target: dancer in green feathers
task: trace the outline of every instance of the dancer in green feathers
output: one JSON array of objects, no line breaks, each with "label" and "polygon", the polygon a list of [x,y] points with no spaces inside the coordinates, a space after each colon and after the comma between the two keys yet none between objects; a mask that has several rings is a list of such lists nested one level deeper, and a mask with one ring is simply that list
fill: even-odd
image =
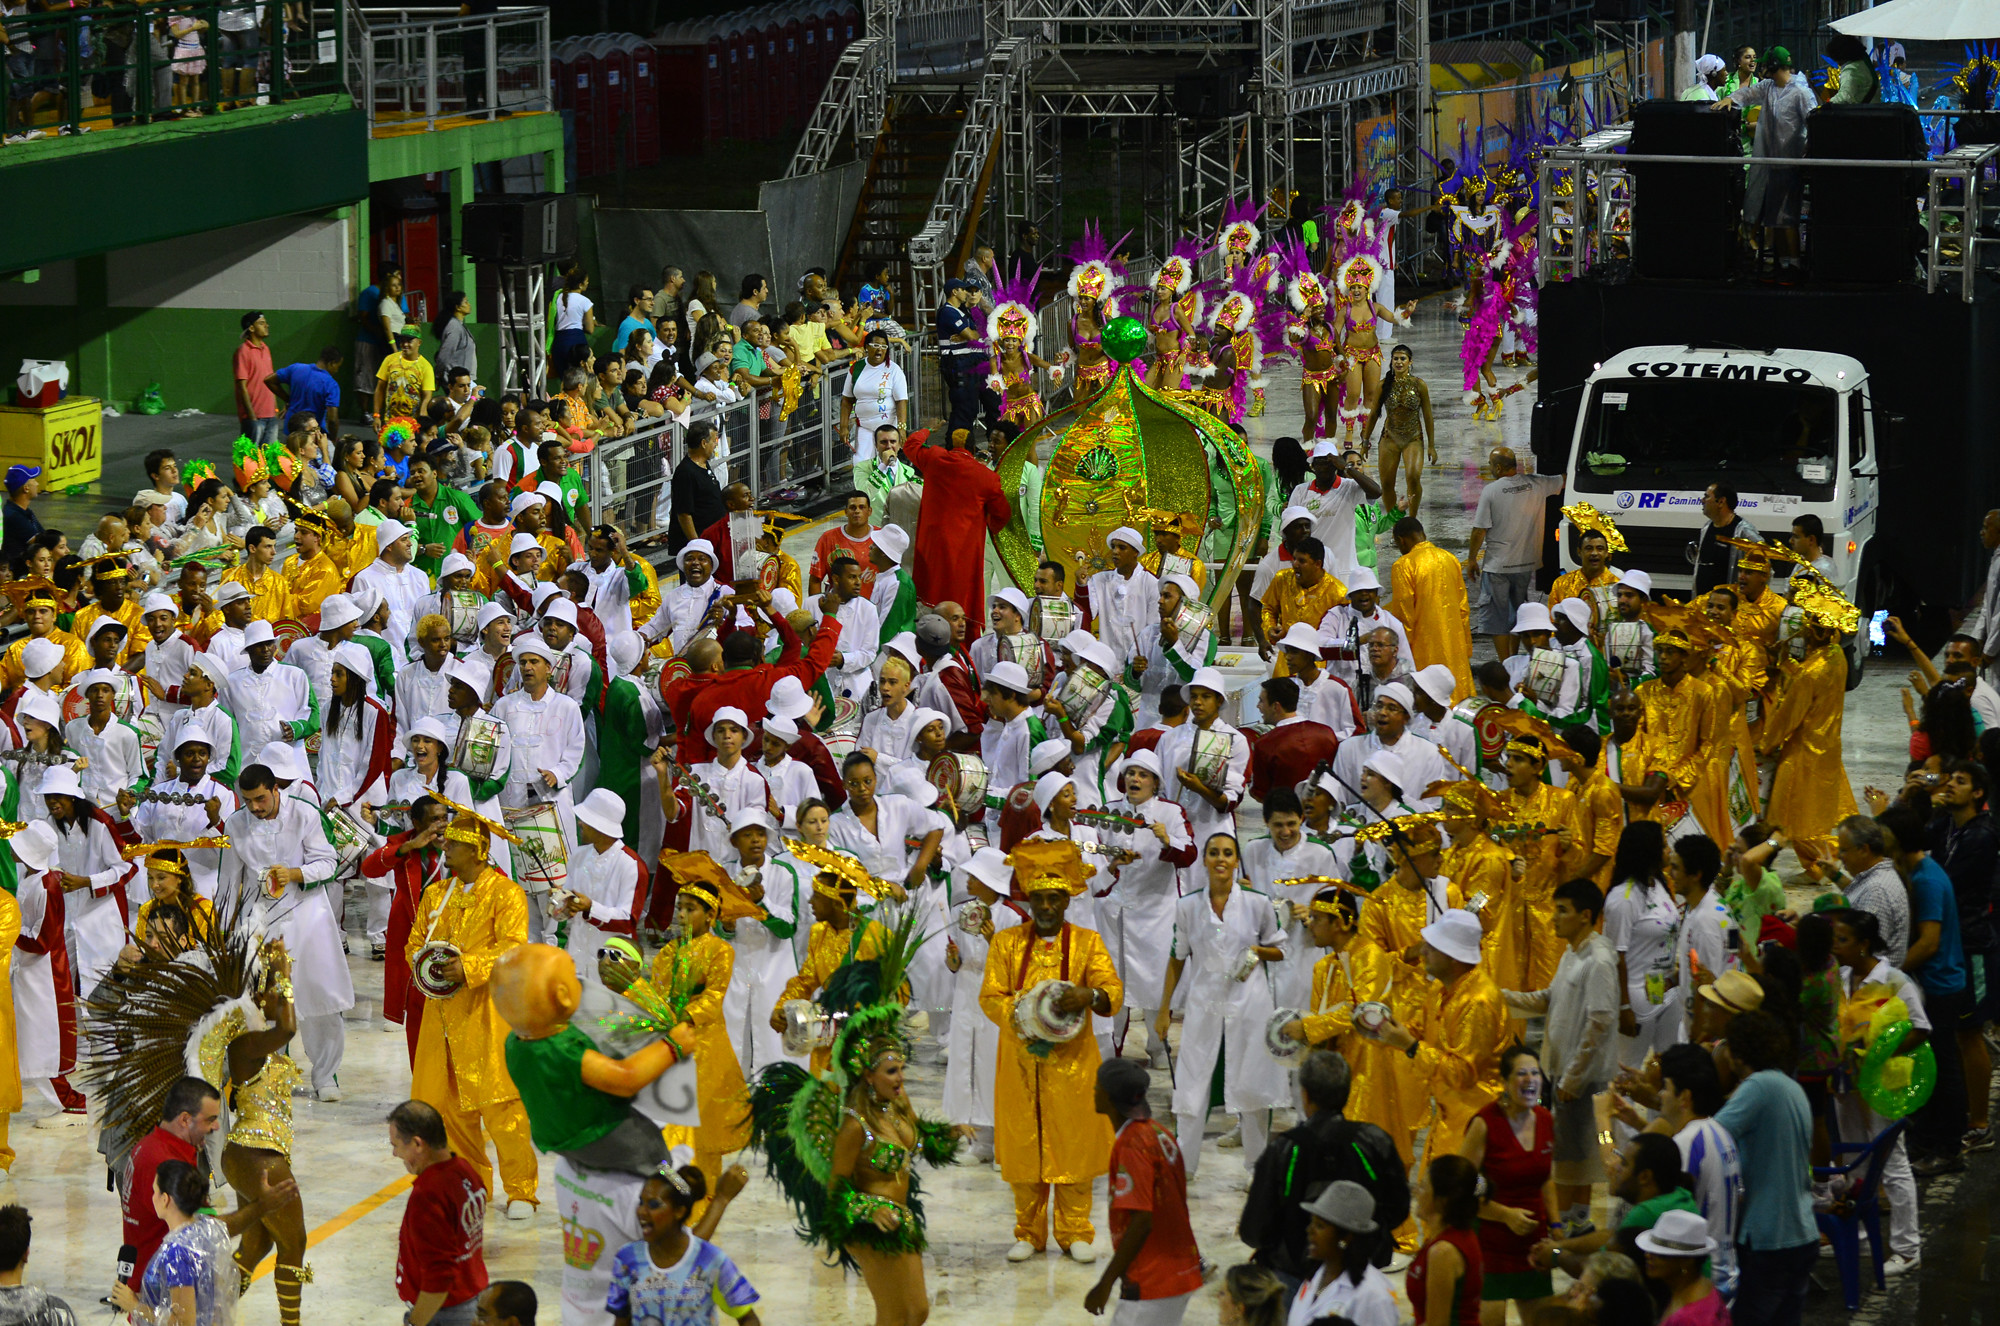
[{"label": "dancer in green feathers", "polygon": [[828,982],[819,1003],[837,1024],[828,1075],[819,1078],[789,1061],[770,1065],[759,1074],[751,1097],[752,1143],[765,1151],[769,1171],[798,1209],[800,1237],[838,1255],[843,1265],[858,1266],[876,1303],[878,1323],[921,1322],[929,1309],[920,1255],[928,1244],[914,1163],[919,1156],[933,1166],[955,1163],[964,1132],[943,1122],[922,1118],[913,1110],[902,1081],[909,1050],[900,991],[910,956],[924,937],[915,933],[916,917],[908,916],[896,927],[876,958],[847,961]]}]

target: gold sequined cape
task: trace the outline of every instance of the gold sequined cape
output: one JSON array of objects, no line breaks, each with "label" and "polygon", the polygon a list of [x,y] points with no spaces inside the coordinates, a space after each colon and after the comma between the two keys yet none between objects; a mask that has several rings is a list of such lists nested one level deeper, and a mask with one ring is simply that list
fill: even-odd
[{"label": "gold sequined cape", "polygon": [[1474,694],[1470,662],[1469,608],[1461,563],[1450,553],[1428,540],[1397,559],[1392,569],[1390,609],[1404,625],[1416,668],[1442,663],[1451,668],[1456,680],[1453,703],[1469,698]]}]

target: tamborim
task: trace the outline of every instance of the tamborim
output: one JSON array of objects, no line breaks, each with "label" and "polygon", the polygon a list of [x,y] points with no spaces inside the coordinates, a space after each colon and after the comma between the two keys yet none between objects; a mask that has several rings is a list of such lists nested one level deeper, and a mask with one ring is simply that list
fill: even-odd
[{"label": "tamborim", "polygon": [[555,802],[542,802],[528,806],[504,809],[503,813],[507,826],[522,840],[512,848],[516,878],[526,892],[533,894],[566,887],[567,877],[567,840]]},{"label": "tamborim", "polygon": [[1075,629],[1077,612],[1075,604],[1066,598],[1042,595],[1031,602],[1028,622],[1030,630],[1040,638],[1053,644],[1058,643]]},{"label": "tamborim", "polygon": [[449,942],[433,940],[421,947],[411,963],[411,981],[427,998],[442,999],[455,994],[464,984],[463,980],[447,978],[443,973],[446,965],[451,959],[460,957],[460,950]]},{"label": "tamborim", "polygon": [[1266,1022],[1264,1037],[1268,1053],[1274,1058],[1281,1060],[1295,1058],[1309,1048],[1308,1044],[1286,1035],[1284,1029],[1292,1021],[1301,1019],[1305,1016],[1301,1010],[1286,1008],[1277,1008]]},{"label": "tamborim", "polygon": [[1378,1039],[1381,1028],[1394,1016],[1388,1004],[1377,1001],[1364,1001],[1356,1005],[1353,1012],[1353,1023],[1355,1030],[1370,1040]]},{"label": "tamborim", "polygon": [[956,923],[959,930],[968,933],[978,933],[990,918],[990,909],[984,903],[974,900],[965,904],[959,911]]},{"label": "tamborim", "polygon": [[928,765],[926,777],[939,791],[941,795],[956,804],[962,813],[973,813],[983,808],[990,775],[987,767],[979,757],[960,753],[948,752],[939,756]]},{"label": "tamborim", "polygon": [[1231,979],[1239,983],[1246,981],[1256,972],[1262,960],[1253,948],[1246,947],[1239,954],[1230,969]]},{"label": "tamborim", "polygon": [[1057,1012],[1057,1001],[1067,992],[1076,988],[1071,982],[1051,979],[1033,986],[1017,999],[1013,1014],[1014,1029],[1023,1040],[1064,1043],[1074,1039],[1089,1022],[1089,1009],[1074,1013]]},{"label": "tamborim", "polygon": [[503,721],[484,715],[475,715],[464,720],[460,727],[450,764],[470,778],[490,779],[494,776],[506,730]]}]

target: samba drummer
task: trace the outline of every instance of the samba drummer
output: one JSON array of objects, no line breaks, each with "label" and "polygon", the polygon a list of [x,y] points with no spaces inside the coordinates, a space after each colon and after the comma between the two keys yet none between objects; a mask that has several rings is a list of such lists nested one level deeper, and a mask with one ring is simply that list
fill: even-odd
[{"label": "samba drummer", "polygon": [[1097,904],[1099,928],[1125,990],[1125,1003],[1114,1023],[1113,1044],[1121,1053],[1129,1018],[1136,1015],[1149,1037],[1149,1066],[1165,1070],[1169,1065],[1165,1040],[1151,1031],[1153,1013],[1166,1006],[1162,1001],[1165,966],[1171,943],[1179,872],[1193,865],[1198,855],[1185,811],[1175,802],[1161,797],[1161,765],[1155,752],[1141,750],[1129,755],[1113,773],[1122,795],[1107,804],[1108,813],[1142,821],[1144,828],[1131,828],[1112,836],[1112,841],[1133,856],[1118,867],[1115,885]]},{"label": "samba drummer", "polygon": [[1057,676],[1043,705],[1045,722],[1052,724],[1051,740],[1057,733],[1070,745],[1073,768],[1084,804],[1097,805],[1106,799],[1102,785],[1105,761],[1114,747],[1121,749],[1136,725],[1129,695],[1116,682],[1118,666],[1108,647],[1083,631],[1072,631],[1063,641],[1064,672]]},{"label": "samba drummer", "polygon": [[994,1094],[994,1152],[1014,1196],[1016,1241],[1006,1256],[1010,1262],[1025,1262],[1045,1250],[1052,1220],[1054,1239],[1074,1260],[1087,1265],[1096,1259],[1090,1216],[1092,1180],[1107,1171],[1112,1138],[1108,1123],[1090,1109],[1101,1052],[1094,1037],[1080,1034],[1089,1015],[1113,1019],[1123,1004],[1124,989],[1100,934],[1066,919],[1070,902],[1086,888],[1087,870],[1077,845],[1056,839],[1020,843],[1012,854],[1012,898],[1026,903],[1031,924],[1000,930],[990,938],[979,1001],[986,1018],[998,1027],[999,1045]]},{"label": "samba drummer", "polygon": [[501,826],[460,806],[443,836],[446,877],[425,888],[406,944],[414,985],[426,1000],[413,1063],[410,1095],[438,1109],[454,1152],[468,1160],[490,1193],[494,1171],[486,1147],[489,1135],[497,1153],[509,1220],[530,1218],[537,1203],[537,1165],[526,1112],[505,1064],[504,1047],[509,1029],[493,1005],[491,977],[498,958],[528,942],[528,906],[521,887],[489,865],[490,839]]},{"label": "samba drummer", "polygon": [[237,722],[241,750],[260,750],[272,741],[281,740],[291,745],[303,762],[306,739],[319,731],[321,707],[306,673],[299,667],[277,665],[278,645],[270,622],[253,621],[244,630],[247,663],[230,674],[223,692],[223,704]]},{"label": "samba drummer", "polygon": [[173,775],[173,764],[181,733],[192,722],[211,738],[210,772],[218,781],[232,785],[243,758],[255,756],[255,747],[246,752],[238,745],[239,725],[221,700],[228,678],[220,661],[205,653],[197,654],[180,687],[184,705],[162,728],[152,768],[130,782],[125,790],[143,790],[149,780],[158,781]]},{"label": "samba drummer", "polygon": [[[97,805],[108,810],[117,805],[118,793],[141,782],[146,774],[138,729],[114,710],[121,675],[92,669],[75,679],[74,692],[85,701],[86,712],[62,725],[63,744],[82,757],[80,772],[85,791]],[[18,725],[22,713],[17,705],[16,716]]]},{"label": "samba drummer", "polygon": [[[175,753],[176,777],[153,783],[130,813],[131,828],[143,839],[155,842],[186,842],[223,833],[224,818],[238,810],[238,796],[207,773],[215,742],[198,717],[181,723]],[[214,899],[218,884],[221,853],[216,848],[187,849],[185,859],[194,892],[203,899]]]},{"label": "samba drummer", "polygon": [[888,882],[897,896],[922,888],[932,865],[938,861],[947,824],[942,816],[901,795],[878,790],[880,772],[874,760],[856,750],[842,761],[841,772],[848,800],[829,820],[829,844],[858,858],[868,872]]},{"label": "samba drummer", "polygon": [[1158,614],[1159,579],[1141,565],[1145,541],[1136,529],[1123,525],[1106,537],[1111,568],[1091,575],[1085,588],[1086,625],[1115,654],[1121,675],[1132,659],[1143,657],[1140,648],[1140,633]]},{"label": "samba drummer", "polygon": [[411,637],[417,651],[414,660],[398,663],[392,697],[396,726],[395,755],[400,759],[407,759],[407,743],[413,725],[419,718],[443,714],[449,710],[448,694],[453,641],[450,623],[442,614],[427,612],[417,616]]},{"label": "samba drummer", "polygon": [[[492,705],[491,716],[506,726],[511,753],[500,801],[507,811],[553,803],[563,841],[574,841],[572,782],[580,769],[585,749],[585,730],[581,709],[572,698],[553,689],[551,683],[556,662],[555,651],[543,640],[531,635],[513,643],[509,653],[522,679],[522,689],[504,695]],[[534,934],[542,934],[540,908],[536,908]]]},{"label": "samba drummer", "polygon": [[1398,785],[1409,792],[1408,803],[1416,810],[1435,809],[1436,801],[1424,797],[1422,792],[1434,782],[1451,780],[1455,774],[1434,743],[1411,733],[1409,729],[1416,702],[1410,688],[1402,682],[1390,682],[1379,689],[1370,715],[1372,731],[1342,743],[1332,771],[1342,787],[1343,804],[1353,806],[1361,803],[1360,777],[1371,756],[1386,750],[1398,756],[1407,778]]},{"label": "samba drummer", "polygon": [[997,932],[1023,924],[1025,910],[1007,897],[1013,874],[1006,855],[994,847],[982,847],[957,870],[958,893],[967,899],[956,908],[945,946],[945,966],[951,977],[951,1013],[942,1108],[946,1122],[973,1130],[973,1158],[982,1163],[993,1160],[995,1087],[1000,1030],[978,1007],[990,942]]},{"label": "samba drummer", "polygon": [[317,808],[305,800],[281,793],[271,767],[252,763],[237,779],[243,807],[223,820],[230,846],[222,852],[217,893],[220,911],[230,913],[244,897],[257,897],[258,922],[281,939],[292,958],[299,1040],[312,1064],[312,1082],[317,1100],[340,1100],[337,1076],[344,1050],[343,1014],[354,1005],[352,980],[345,960],[337,907],[326,885],[337,878],[339,866]]},{"label": "samba drummer", "polygon": [[1032,698],[1038,703],[1055,678],[1056,661],[1049,643],[1028,629],[1029,602],[1019,589],[1009,586],[996,591],[988,600],[988,613],[992,630],[972,642],[969,651],[975,676],[987,677],[998,662],[1011,661],[1020,664],[1029,677]]},{"label": "samba drummer", "polygon": [[180,629],[178,608],[169,595],[155,592],[145,596],[141,603],[142,617],[147,635],[144,645],[144,671],[136,678],[146,693],[146,708],[159,716],[163,722],[182,707],[181,683],[199,650]]},{"label": "samba drummer", "polygon": [[1272,900],[1283,922],[1285,958],[1272,972],[1273,995],[1280,1007],[1303,1007],[1310,996],[1314,978],[1313,939],[1306,933],[1312,903],[1323,879],[1338,874],[1333,852],[1323,844],[1310,841],[1304,834],[1304,811],[1297,793],[1289,786],[1272,787],[1262,807],[1269,838],[1251,840],[1242,851],[1244,873],[1253,888]]},{"label": "samba drummer", "polygon": [[863,713],[856,749],[866,751],[881,764],[892,764],[913,757],[919,727],[943,717],[934,710],[925,710],[911,703],[909,695],[916,671],[908,660],[899,654],[884,652],[877,684],[881,704]]},{"label": "samba drummer", "polygon": [[729,827],[736,812],[749,807],[763,810],[772,805],[770,791],[755,762],[743,754],[751,732],[750,721],[743,710],[731,705],[716,710],[703,735],[715,758],[686,768],[682,777],[693,793],[693,818],[688,840],[689,851],[705,852],[720,865],[733,859]]},{"label": "samba drummer", "polygon": [[[352,640],[362,625],[362,609],[359,597],[343,593],[330,596],[323,605],[317,633],[291,642],[283,651],[286,665],[303,672],[310,682],[318,713],[324,715],[331,703],[330,677],[334,650]],[[245,632],[246,649],[251,648],[251,641],[263,634],[254,623]],[[373,678],[372,664],[364,675]]]},{"label": "samba drummer", "polygon": [[987,721],[980,737],[980,753],[988,771],[988,786],[994,795],[1004,796],[1007,791],[1030,778],[1032,747],[1046,737],[1046,731],[1030,700],[1031,680],[1019,662],[1003,661],[995,664],[985,676],[980,692],[987,711]]},{"label": "samba drummer", "polygon": [[1159,582],[1156,619],[1140,629],[1135,655],[1128,661],[1125,681],[1139,691],[1139,717],[1142,722],[1157,714],[1159,694],[1167,685],[1186,685],[1199,669],[1212,666],[1218,645],[1197,585],[1185,574],[1173,572]]},{"label": "samba drummer", "polygon": [[[756,770],[764,779],[772,802],[785,809],[787,821],[795,822],[796,811],[805,801],[819,797],[821,791],[812,768],[791,755],[791,749],[802,737],[796,720],[786,715],[769,713],[762,722],[761,757]],[[929,710],[939,722],[943,718]]]},{"label": "samba drummer", "polygon": [[436,589],[419,600],[413,610],[416,620],[435,614],[445,618],[453,649],[469,647],[477,636],[476,622],[478,609],[487,601],[472,589],[473,563],[465,553],[455,551],[446,554],[441,565]]},{"label": "samba drummer", "polygon": [[186,620],[200,620],[199,630],[208,632],[200,653],[214,660],[222,671],[224,678],[247,661],[244,632],[253,619],[252,604],[247,588],[233,583],[224,585],[217,591],[215,610],[203,616],[187,615]]},{"label": "samba drummer", "polygon": [[[39,792],[40,774],[53,767],[62,767],[76,774],[81,782],[80,756],[64,744],[58,702],[55,696],[31,689],[21,696],[13,716],[22,738],[10,762],[19,775],[18,817],[26,821],[41,819],[47,814]],[[85,796],[91,805],[97,804],[86,787]]]},{"label": "samba drummer", "polygon": [[859,701],[865,698],[874,681],[872,667],[880,648],[880,619],[864,588],[861,564],[848,556],[836,556],[819,593],[808,605],[815,625],[830,616],[840,624],[839,647],[824,678],[834,695]]},{"label": "samba drummer", "polygon": [[1202,667],[1183,688],[1189,707],[1189,721],[1164,732],[1158,746],[1160,766],[1169,782],[1162,792],[1186,810],[1193,838],[1199,844],[1216,832],[1234,832],[1236,808],[1245,794],[1249,751],[1248,741],[1240,731],[1219,716],[1229,693],[1222,673],[1212,667]]},{"label": "samba drummer", "polygon": [[773,859],[770,850],[777,831],[770,815],[761,807],[746,807],[735,812],[730,819],[730,842],[738,863],[731,872],[751,901],[763,908],[764,916],[737,918],[728,937],[735,954],[734,969],[722,1007],[728,1040],[745,1075],[753,1078],[758,1070],[781,1059],[801,1060],[785,1052],[781,1036],[771,1029],[763,1010],[778,1005],[786,985],[799,971],[793,945],[802,899],[809,887],[795,859]]},{"label": "samba drummer", "polygon": [[1530,602],[1518,608],[1513,631],[1523,650],[1501,660],[1526,712],[1555,723],[1571,719],[1587,696],[1576,657],[1552,646],[1554,624],[1547,605]]}]

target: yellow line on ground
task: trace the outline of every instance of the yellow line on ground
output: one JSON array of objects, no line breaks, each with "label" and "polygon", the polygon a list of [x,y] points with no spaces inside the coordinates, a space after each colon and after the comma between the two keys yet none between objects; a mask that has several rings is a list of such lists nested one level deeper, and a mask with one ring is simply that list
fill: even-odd
[{"label": "yellow line on ground", "polygon": [[[309,1250],[355,1223],[410,1188],[413,1183],[413,1176],[405,1175],[351,1206],[309,1233],[306,1246]],[[254,1282],[271,1274],[275,1264],[275,1254],[265,1258],[258,1266],[251,1277]]]}]

